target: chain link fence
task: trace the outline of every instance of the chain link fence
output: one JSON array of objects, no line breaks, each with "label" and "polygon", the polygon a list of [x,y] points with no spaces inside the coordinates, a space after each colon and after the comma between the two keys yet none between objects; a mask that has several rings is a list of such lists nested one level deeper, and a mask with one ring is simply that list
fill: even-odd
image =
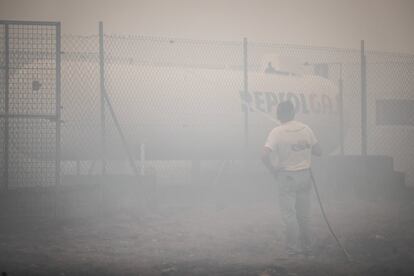
[{"label": "chain link fence", "polygon": [[[248,42],[245,49],[242,41],[225,42],[137,36],[104,35],[105,87],[135,160],[141,159],[141,144],[146,145],[146,166],[155,168],[160,176],[167,175],[165,179],[191,178],[187,172],[191,170],[191,160],[245,159],[245,119],[244,110],[248,109],[248,147],[252,157],[258,157],[262,144],[269,130],[275,126],[275,107],[280,100],[289,99],[295,103],[299,116],[314,126],[321,141],[331,154],[361,155],[361,53],[357,50]],[[101,132],[99,54],[99,36],[64,36],[62,42],[63,131],[62,142],[63,169],[65,173],[97,174],[101,173]],[[393,99],[413,100],[413,56],[389,53],[367,52],[368,122],[368,155],[388,155],[394,158],[395,169],[406,172],[409,184],[413,181],[412,125],[381,125],[378,121],[378,107],[380,100]],[[106,155],[109,173],[131,173],[114,123],[106,110]],[[244,95],[244,53],[247,54],[248,76],[247,80],[248,94]],[[337,97],[341,91],[343,96],[342,107]],[[220,162],[213,163],[212,168],[219,169]]]},{"label": "chain link fence", "polygon": [[[80,36],[68,35],[61,38],[61,56],[57,55],[59,33],[55,25],[17,24],[0,24],[0,170],[3,186],[17,194],[1,193],[4,213],[15,214],[27,214],[39,204],[44,214],[58,212],[60,201],[76,205],[84,195],[85,205],[92,199],[104,205],[105,189],[100,184],[113,181],[133,183],[137,178],[131,177],[135,172],[127,158],[131,156],[140,173],[157,176],[157,184],[174,186],[169,189],[175,191],[176,185],[202,183],[214,186],[222,182],[243,182],[248,175],[267,175],[259,159],[263,144],[270,130],[276,125],[276,106],[280,101],[291,100],[295,106],[298,118],[308,123],[315,131],[325,151],[331,155],[362,155],[361,93],[361,52],[357,50],[239,41],[213,41],[137,36],[104,35],[100,45],[100,36]],[[393,158],[395,170],[405,172],[407,185],[414,185],[414,147],[413,143],[414,119],[414,56],[394,53],[366,52],[367,76],[367,155],[385,155]],[[57,189],[36,189],[43,187],[56,187],[62,174],[62,184],[89,183],[89,193],[73,188],[81,185],[61,185],[63,193],[56,193]],[[57,107],[61,96],[61,130]],[[35,188],[26,193],[17,188]],[[126,147],[121,138],[120,129],[125,138]],[[59,79],[62,91],[59,95]]]},{"label": "chain link fence", "polygon": [[406,182],[410,185],[414,185],[414,103],[414,56],[410,55],[371,52],[367,54],[367,80],[368,102],[367,106],[368,114],[368,154],[377,155],[385,155],[393,157],[395,169],[406,173]]}]

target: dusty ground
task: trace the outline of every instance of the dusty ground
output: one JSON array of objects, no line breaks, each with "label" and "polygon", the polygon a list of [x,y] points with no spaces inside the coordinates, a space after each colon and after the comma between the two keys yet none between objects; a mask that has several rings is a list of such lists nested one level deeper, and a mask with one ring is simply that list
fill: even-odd
[{"label": "dusty ground", "polygon": [[263,275],[414,275],[414,203],[410,200],[402,202],[380,200],[374,201],[352,200],[326,202],[327,213],[338,235],[353,258],[353,263],[347,263],[324,225],[316,204],[313,208],[314,256],[288,258],[284,255],[279,216],[276,202],[266,201],[247,204],[223,202],[215,204],[194,204],[190,206],[162,206],[148,213],[127,210],[106,216],[78,218],[20,218],[1,222],[0,239],[0,270],[10,275]]}]

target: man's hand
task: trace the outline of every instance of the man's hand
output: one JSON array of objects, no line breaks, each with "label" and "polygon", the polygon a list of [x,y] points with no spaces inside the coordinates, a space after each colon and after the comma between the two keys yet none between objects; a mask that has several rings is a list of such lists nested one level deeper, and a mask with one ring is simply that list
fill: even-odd
[{"label": "man's hand", "polygon": [[270,160],[270,156],[272,151],[270,148],[266,147],[264,147],[262,155],[262,161],[265,166],[276,180],[280,171],[280,169],[279,168],[275,168],[272,164]]}]

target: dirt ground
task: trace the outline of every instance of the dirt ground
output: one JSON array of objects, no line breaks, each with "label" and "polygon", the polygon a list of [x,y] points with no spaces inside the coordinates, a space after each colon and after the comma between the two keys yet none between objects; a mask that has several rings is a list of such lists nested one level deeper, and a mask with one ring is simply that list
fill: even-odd
[{"label": "dirt ground", "polygon": [[0,270],[6,275],[258,275],[310,275],[414,275],[414,200],[403,201],[350,199],[326,203],[327,213],[335,230],[352,257],[352,262],[348,263],[327,230],[315,200],[313,208],[313,225],[314,241],[312,257],[299,256],[289,257],[285,255],[277,202],[265,201],[246,204],[225,202],[194,204],[190,206],[162,206],[148,212],[126,210],[105,216],[76,218],[23,218],[2,221],[0,232]]}]

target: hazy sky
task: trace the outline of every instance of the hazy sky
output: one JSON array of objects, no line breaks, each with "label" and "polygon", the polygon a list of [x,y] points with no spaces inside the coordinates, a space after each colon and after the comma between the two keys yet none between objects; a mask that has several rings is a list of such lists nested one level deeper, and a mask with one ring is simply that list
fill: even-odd
[{"label": "hazy sky", "polygon": [[239,40],[246,36],[253,41],[261,41],[352,48],[358,48],[361,38],[366,40],[367,49],[414,53],[414,0],[249,0],[101,0],[0,0],[0,18],[19,20],[45,20],[62,21],[63,34],[97,34],[97,21],[103,20],[106,33],[140,34],[146,35],[226,40]]}]

